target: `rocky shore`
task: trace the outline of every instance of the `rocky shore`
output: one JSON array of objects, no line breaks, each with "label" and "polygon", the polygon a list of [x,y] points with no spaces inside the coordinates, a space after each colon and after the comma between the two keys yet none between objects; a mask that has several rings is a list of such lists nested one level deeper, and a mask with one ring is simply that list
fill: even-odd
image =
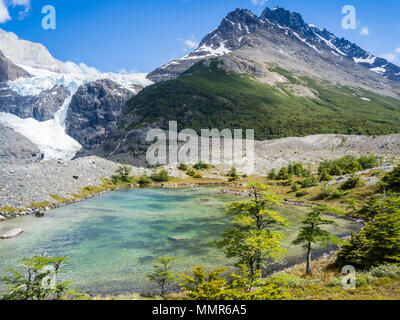
[{"label": "rocky shore", "polygon": [[[54,160],[32,164],[22,165],[3,164],[0,168],[0,208],[8,207],[19,208],[26,208],[30,207],[31,203],[39,203],[48,201],[52,203],[56,202],[50,195],[56,195],[60,197],[69,197],[69,195],[78,193],[82,187],[99,185],[102,183],[101,178],[107,177],[111,177],[120,164],[93,156],[66,162]],[[149,174],[151,172],[146,169],[133,167],[132,174],[137,175]],[[35,209],[28,209],[25,214],[29,214],[37,212]]]}]

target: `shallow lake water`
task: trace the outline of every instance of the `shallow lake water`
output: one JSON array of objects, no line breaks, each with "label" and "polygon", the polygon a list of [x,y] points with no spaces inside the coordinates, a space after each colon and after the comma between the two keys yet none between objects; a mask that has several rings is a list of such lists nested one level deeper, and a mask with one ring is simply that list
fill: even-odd
[{"label": "shallow lake water", "polygon": [[[137,292],[146,293],[152,291],[152,285],[146,279],[145,274],[149,272],[157,257],[166,256],[177,257],[176,271],[189,272],[192,265],[202,265],[207,269],[225,266],[232,272],[235,261],[225,257],[222,251],[210,245],[230,223],[231,217],[224,215],[225,206],[230,202],[240,200],[238,197],[219,195],[216,188],[203,188],[195,190],[175,189],[138,189],[118,191],[107,194],[82,202],[48,212],[44,218],[23,217],[1,222],[0,232],[19,227],[25,230],[23,234],[15,238],[7,240],[0,240],[0,278],[6,274],[5,268],[17,266],[17,260],[37,254],[44,254],[54,256],[66,256],[71,259],[63,268],[59,279],[72,281],[73,287],[89,293],[110,294],[120,294]],[[296,236],[301,218],[309,209],[299,207],[285,206],[278,209],[290,221],[290,226],[282,231],[287,235],[283,243],[289,250],[289,255],[283,262],[288,263],[304,256],[301,247],[294,247],[289,244]],[[360,226],[350,221],[334,218],[341,226],[331,230],[338,234],[347,234]],[[176,236],[185,240],[174,241],[169,238]]]}]

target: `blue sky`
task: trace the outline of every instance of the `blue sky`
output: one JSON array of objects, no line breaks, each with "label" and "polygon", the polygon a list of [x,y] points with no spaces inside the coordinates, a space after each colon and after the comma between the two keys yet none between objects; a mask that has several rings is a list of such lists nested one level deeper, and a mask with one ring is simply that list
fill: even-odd
[{"label": "blue sky", "polygon": [[[20,38],[44,44],[57,59],[65,61],[83,62],[102,71],[136,70],[142,72],[148,72],[171,60],[184,55],[210,31],[219,25],[228,12],[238,8],[246,8],[259,15],[265,6],[272,7],[277,5],[302,14],[305,21],[326,28],[340,37],[344,37],[376,55],[384,55],[400,65],[400,0],[382,0],[378,2],[374,0],[303,0],[171,0],[0,0],[0,28],[16,33]],[[357,10],[357,30],[344,30],[341,25],[342,15],[342,6],[352,4]],[[56,8],[57,26],[56,30],[43,30],[41,25],[43,5],[52,5]]]}]

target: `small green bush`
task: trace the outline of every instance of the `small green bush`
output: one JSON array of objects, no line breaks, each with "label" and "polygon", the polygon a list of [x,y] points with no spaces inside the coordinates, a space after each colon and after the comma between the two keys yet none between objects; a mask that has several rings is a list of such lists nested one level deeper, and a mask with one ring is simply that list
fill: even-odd
[{"label": "small green bush", "polygon": [[320,181],[323,182],[328,182],[333,180],[332,176],[329,173],[328,168],[327,170],[326,168],[322,170],[320,177]]},{"label": "small green bush", "polygon": [[208,164],[201,161],[199,162],[193,166],[194,169],[199,170],[209,170],[211,166]]},{"label": "small green bush", "polygon": [[381,266],[371,268],[370,272],[371,276],[378,278],[382,278],[386,277],[391,278],[395,278],[400,277],[400,264],[387,264],[385,265],[379,265]]},{"label": "small green bush", "polygon": [[277,176],[277,179],[280,180],[286,180],[290,178],[290,176],[287,168],[285,167],[283,167],[279,172]]},{"label": "small green bush", "polygon": [[332,199],[336,199],[340,198],[346,194],[345,192],[333,187],[329,187],[321,190],[320,194],[318,196],[318,200],[325,200]]},{"label": "small green bush", "polygon": [[180,163],[178,166],[178,169],[182,171],[187,171],[188,169],[188,165],[184,163]]},{"label": "small green bush", "polygon": [[162,170],[159,172],[154,172],[151,177],[151,181],[152,180],[155,182],[168,182],[170,178],[168,172],[166,170]]},{"label": "small green bush", "polygon": [[193,177],[197,174],[196,173],[194,170],[191,169],[187,171],[187,175]]},{"label": "small green bush", "polygon": [[149,177],[145,176],[141,176],[138,180],[139,181],[137,181],[140,186],[145,186],[150,184],[151,183],[151,179]]},{"label": "small green bush", "polygon": [[352,175],[348,180],[343,183],[340,187],[341,190],[350,190],[363,185],[363,181],[362,180],[359,176],[355,175]]},{"label": "small green bush", "polygon": [[268,179],[273,180],[277,180],[277,174],[275,169],[272,169],[268,174],[268,176],[267,174]]},{"label": "small green bush", "polygon": [[304,188],[310,188],[318,185],[318,178],[314,175],[312,175],[312,176],[303,180],[299,182],[303,189]]}]

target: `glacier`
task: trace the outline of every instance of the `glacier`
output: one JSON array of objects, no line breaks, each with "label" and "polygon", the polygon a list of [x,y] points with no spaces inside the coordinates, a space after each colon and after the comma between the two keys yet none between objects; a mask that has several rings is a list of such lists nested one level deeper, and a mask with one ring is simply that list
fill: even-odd
[{"label": "glacier", "polygon": [[134,94],[138,93],[131,85],[139,85],[144,87],[153,83],[146,78],[146,73],[130,74],[102,73],[92,74],[74,74],[58,73],[43,69],[38,69],[24,66],[27,71],[36,76],[31,78],[22,78],[8,82],[9,88],[21,96],[35,96],[46,90],[49,90],[55,86],[61,85],[67,88],[69,92],[69,96],[64,103],[56,113],[53,119],[47,121],[41,122],[31,118],[27,119],[22,119],[12,114],[0,112],[0,123],[13,129],[27,138],[38,147],[44,156],[44,160],[58,159],[64,161],[70,161],[82,147],[76,140],[66,134],[66,130],[65,123],[70,102],[81,85],[101,79],[109,79],[118,83],[123,87],[129,90]]}]

